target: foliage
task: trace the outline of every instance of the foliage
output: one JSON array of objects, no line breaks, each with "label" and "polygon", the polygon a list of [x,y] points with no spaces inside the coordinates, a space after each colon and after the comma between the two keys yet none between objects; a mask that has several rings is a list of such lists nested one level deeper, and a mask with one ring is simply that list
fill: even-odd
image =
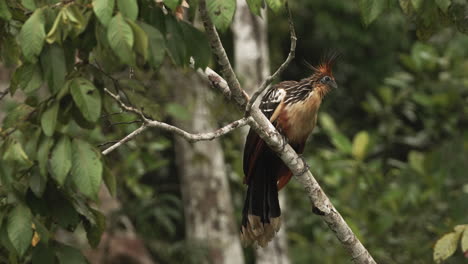
[{"label": "foliage", "polygon": [[[190,115],[184,106],[169,102],[171,82],[160,77],[158,71],[170,62],[182,68],[188,66],[192,56],[196,67],[204,68],[210,61],[210,51],[206,36],[193,24],[198,1],[189,1],[189,11],[182,8],[183,1],[121,0],[38,0],[18,1],[0,1],[0,62],[12,70],[9,93],[21,99],[2,103],[2,111],[6,112],[0,132],[0,263],[87,263],[79,249],[59,241],[54,234],[60,229],[71,231],[84,228],[89,245],[96,248],[106,227],[120,228],[119,217],[104,217],[95,207],[102,181],[114,196],[117,191],[123,206],[118,215],[128,215],[157,261],[163,263],[200,262],[207,259],[205,247],[186,240],[179,181],[175,176],[174,154],[170,135],[149,132],[115,151],[109,158],[104,158],[96,146],[112,138],[119,138],[135,129],[137,124],[116,128],[115,124],[138,122],[133,116],[119,112],[119,107],[104,93],[104,87],[119,94],[124,101],[142,109],[146,115],[163,120],[174,118],[187,119]],[[329,96],[322,107],[319,123],[306,155],[313,172],[356,233],[379,262],[400,263],[429,263],[434,245],[434,260],[455,263],[463,257],[455,252],[459,241],[465,253],[467,232],[456,226],[455,232],[441,236],[455,225],[466,222],[468,135],[465,131],[468,123],[467,36],[466,3],[457,0],[343,1],[305,1],[290,1],[299,39],[296,57],[316,62],[328,47],[338,47],[344,55],[335,72],[340,88]],[[350,259],[318,217],[312,216],[300,186],[293,182],[289,188],[291,203],[285,215],[293,263],[345,263]],[[269,13],[270,43],[272,65],[279,65],[289,49],[287,20],[282,8],[283,0],[246,0],[251,11],[258,16],[266,4],[273,12]],[[243,193],[238,139],[228,138],[224,142],[226,158],[230,162],[235,204],[240,208]],[[219,31],[228,30],[236,8],[235,1],[207,0],[209,14]],[[298,59],[281,79],[298,79],[305,75]],[[181,14],[189,18],[180,21]]]},{"label": "foliage", "polygon": [[[56,259],[60,263],[85,263],[84,259],[80,252],[55,240],[52,234],[61,227],[73,232],[78,226],[85,226],[90,246],[97,247],[105,226],[104,217],[91,205],[97,199],[102,180],[115,194],[115,176],[104,168],[104,159],[95,145],[104,141],[102,116],[117,110],[112,102],[104,99],[104,86],[128,95],[127,100],[139,100],[144,104],[142,93],[147,89],[140,80],[117,81],[109,76],[130,66],[134,67],[138,73],[154,73],[162,63],[167,52],[177,65],[188,65],[190,55],[195,58],[197,67],[204,67],[209,63],[210,55],[208,44],[203,34],[190,24],[176,19],[172,13],[163,14],[163,5],[150,1],[78,0],[74,1],[38,0],[34,1],[2,1],[0,5],[0,59],[5,65],[14,69],[9,89],[10,95],[21,94],[25,100],[10,103],[1,131],[1,164],[0,169],[2,230],[1,241],[2,247],[1,255],[12,263],[27,262],[33,254],[39,258]],[[169,228],[171,221],[180,220],[180,216],[163,214],[157,210],[156,219]],[[158,116],[154,105],[144,110],[150,116]]]}]

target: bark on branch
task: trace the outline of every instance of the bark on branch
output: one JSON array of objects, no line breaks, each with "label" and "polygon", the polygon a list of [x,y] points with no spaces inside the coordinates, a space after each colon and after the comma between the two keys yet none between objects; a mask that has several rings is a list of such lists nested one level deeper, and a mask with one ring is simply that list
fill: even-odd
[{"label": "bark on branch", "polygon": [[[376,263],[365,247],[357,238],[338,211],[334,207],[313,176],[306,165],[293,149],[283,138],[259,109],[254,107],[250,112],[252,119],[249,123],[261,137],[279,156],[305,188],[312,205],[317,208],[324,221],[328,224],[329,228],[335,233],[338,239],[351,256],[354,263],[359,264],[363,264]],[[231,66],[215,28],[208,15],[205,0],[200,0],[199,4],[200,12],[213,52],[216,56],[231,92],[233,99],[239,107],[245,109],[247,103],[244,91],[241,88]],[[204,70],[210,80],[214,79],[218,80],[223,79],[212,70]]]},{"label": "bark on branch", "polygon": [[131,112],[138,115],[142,118],[143,122],[142,126],[131,133],[108,148],[103,151],[102,154],[106,155],[115,149],[126,143],[138,135],[142,132],[149,127],[159,128],[170,132],[180,136],[190,142],[203,141],[212,140],[216,138],[224,135],[236,129],[245,125],[250,122],[250,118],[245,117],[230,123],[227,125],[214,131],[205,133],[190,133],[186,131],[175,126],[170,125],[166,123],[155,120],[150,119],[145,116],[143,112],[136,108],[127,105],[121,100],[119,96],[113,93],[106,88],[103,90],[117,102],[124,111]]}]

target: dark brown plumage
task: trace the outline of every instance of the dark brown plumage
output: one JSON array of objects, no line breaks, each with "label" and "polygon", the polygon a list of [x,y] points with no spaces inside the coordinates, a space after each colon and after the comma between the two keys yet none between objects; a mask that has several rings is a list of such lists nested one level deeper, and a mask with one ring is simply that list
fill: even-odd
[{"label": "dark brown plumage", "polygon": [[[278,199],[278,191],[286,185],[292,176],[291,172],[278,156],[274,153],[258,135],[251,129],[247,137],[244,151],[243,166],[245,177],[244,181],[248,186],[243,212],[241,238],[244,245],[256,244],[265,247],[279,229],[281,224],[280,216],[281,212]],[[311,66],[313,73],[310,77],[299,81],[285,81],[273,86],[265,93],[260,104],[260,109],[280,133],[284,135],[288,142],[299,155],[303,152],[306,140],[314,128],[316,123],[318,111],[323,98],[331,89],[337,87],[331,68],[336,57],[332,57],[316,67]]]}]

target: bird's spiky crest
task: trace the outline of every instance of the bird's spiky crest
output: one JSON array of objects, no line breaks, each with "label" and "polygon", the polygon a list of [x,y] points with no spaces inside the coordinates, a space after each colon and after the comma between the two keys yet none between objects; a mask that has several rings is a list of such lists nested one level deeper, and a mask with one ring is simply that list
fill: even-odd
[{"label": "bird's spiky crest", "polygon": [[325,54],[321,59],[320,63],[316,66],[311,65],[308,61],[304,61],[305,65],[315,72],[315,73],[319,73],[320,75],[324,75],[333,76],[332,69],[333,66],[336,62],[341,56],[341,53],[340,53],[336,51],[330,51]]}]

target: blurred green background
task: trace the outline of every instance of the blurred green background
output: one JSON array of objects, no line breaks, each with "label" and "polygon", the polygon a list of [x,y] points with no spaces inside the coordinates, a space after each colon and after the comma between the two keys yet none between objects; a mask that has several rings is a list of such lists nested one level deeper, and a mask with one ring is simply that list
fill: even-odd
[{"label": "blurred green background", "polygon": [[[468,223],[468,66],[467,3],[462,0],[375,1],[382,5],[368,11],[369,1],[315,0],[295,0],[290,3],[298,38],[296,58],[282,75],[280,80],[298,80],[311,74],[303,61],[315,64],[329,51],[339,51],[342,56],[333,71],[339,87],[328,95],[321,108],[318,125],[308,143],[304,155],[321,186],[356,234],[379,263],[433,263],[433,248],[437,240],[458,225]],[[121,224],[119,216],[126,215],[134,225],[136,234],[140,235],[157,263],[202,263],[208,256],[203,244],[194,244],[185,239],[186,235],[180,181],[176,176],[174,140],[170,133],[151,129],[118,150],[106,160],[112,174],[116,175],[118,198],[122,208],[106,221],[110,229]],[[291,263],[350,263],[350,257],[320,217],[313,214],[300,184],[293,179],[284,190],[288,199],[284,215]],[[121,84],[124,89],[131,87],[130,98],[161,121],[189,120],[192,113],[183,105],[171,102],[172,81],[166,71],[149,73],[137,71],[138,78],[157,81],[147,90],[124,80]],[[235,213],[239,224],[245,190],[242,170],[241,133],[231,133],[222,139]],[[268,38],[272,71],[281,64],[289,51],[289,31],[286,14],[268,12]],[[88,139],[96,144],[122,137],[136,129],[140,125],[110,126],[103,120],[100,128],[88,131]],[[226,104],[221,95],[216,95],[211,106],[217,123],[238,118],[240,113]],[[130,122],[136,119],[131,113],[109,117],[109,123]],[[233,58],[232,35],[229,31],[221,35],[228,53]],[[457,244],[457,252],[444,263],[467,263]],[[106,113],[118,112],[119,108],[110,98],[104,97]],[[5,100],[1,110],[8,112],[18,104],[13,100]],[[255,263],[253,250],[248,247],[245,251],[246,263]],[[81,133],[76,123],[70,133]],[[162,67],[173,70],[166,61]]]}]

